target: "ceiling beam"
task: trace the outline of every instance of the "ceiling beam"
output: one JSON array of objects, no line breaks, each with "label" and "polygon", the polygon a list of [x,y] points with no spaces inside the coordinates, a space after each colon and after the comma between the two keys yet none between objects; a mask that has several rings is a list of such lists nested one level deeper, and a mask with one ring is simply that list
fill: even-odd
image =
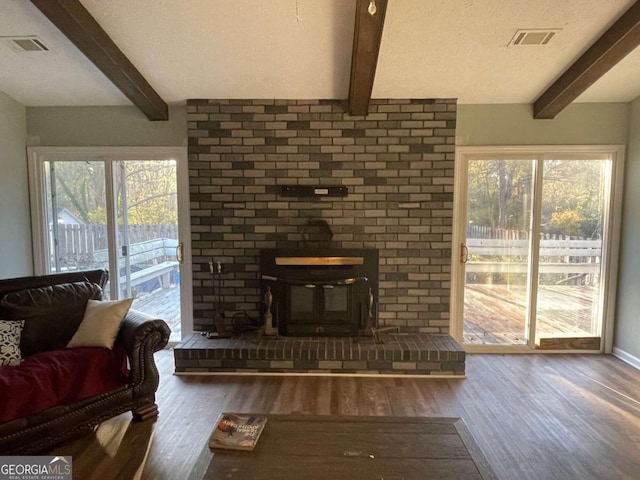
[{"label": "ceiling beam", "polygon": [[535,119],[549,119],[554,117],[640,44],[640,2],[636,1],[606,32],[553,83],[533,104],[533,115]]},{"label": "ceiling beam", "polygon": [[78,0],[31,0],[32,3],[134,104],[146,115],[149,120],[168,121],[168,106],[137,69],[111,39],[92,16]]},{"label": "ceiling beam", "polygon": [[381,41],[384,22],[387,6],[387,0],[375,0],[376,12],[373,16],[367,11],[371,0],[357,0],[356,8],[353,47],[350,78],[348,109],[350,115],[367,115],[370,102]]}]

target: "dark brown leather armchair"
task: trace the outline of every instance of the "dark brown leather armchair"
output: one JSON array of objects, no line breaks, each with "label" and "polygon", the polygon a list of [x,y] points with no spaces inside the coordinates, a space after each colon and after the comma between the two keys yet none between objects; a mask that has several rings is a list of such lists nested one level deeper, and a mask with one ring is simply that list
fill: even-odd
[{"label": "dark brown leather armchair", "polygon": [[[157,416],[158,410],[155,401],[155,393],[159,384],[159,376],[154,359],[153,354],[167,345],[171,330],[163,320],[155,319],[143,313],[130,310],[121,325],[116,342],[125,347],[130,367],[129,381],[127,385],[100,395],[88,398],[69,404],[52,407],[26,418],[20,418],[0,423],[0,454],[26,454],[42,452],[50,447],[82,432],[89,431],[103,421],[127,411],[132,411],[135,420],[146,420]],[[75,282],[90,282],[104,287],[108,279],[108,272],[104,270],[88,271],[0,280],[0,301],[9,293],[21,290]]]}]

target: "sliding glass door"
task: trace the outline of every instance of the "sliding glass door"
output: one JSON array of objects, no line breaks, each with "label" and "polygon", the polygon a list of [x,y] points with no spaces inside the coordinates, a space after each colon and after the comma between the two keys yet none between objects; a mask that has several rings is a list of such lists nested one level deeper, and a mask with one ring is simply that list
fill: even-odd
[{"label": "sliding glass door", "polygon": [[94,149],[34,149],[31,155],[34,218],[41,219],[33,225],[38,274],[101,268],[109,270],[110,280],[104,295],[111,299],[134,297],[133,308],[165,320],[172,327],[172,340],[180,340],[183,327],[190,331],[190,324],[186,324],[184,308],[189,302],[181,296],[186,292],[190,296],[188,262],[184,262],[185,238],[188,234],[188,215],[186,228],[181,228],[178,189],[180,160],[169,152],[126,149]]},{"label": "sliding glass door", "polygon": [[165,317],[173,319],[180,317],[180,264],[183,259],[181,251],[183,246],[180,241],[178,218],[176,160],[127,160],[113,163],[113,172],[115,181],[116,237],[116,250],[118,265],[118,288],[121,297],[135,297],[133,306],[161,312]]},{"label": "sliding glass door", "polygon": [[553,349],[558,350],[601,350],[607,309],[608,282],[615,269],[611,261],[612,235],[615,216],[613,179],[622,155],[614,149],[565,148],[555,152],[529,149],[469,148],[458,153],[456,189],[456,255],[453,266],[454,277],[453,302],[454,334],[467,346]]},{"label": "sliding glass door", "polygon": [[605,240],[605,227],[608,221],[608,195],[610,191],[611,161],[594,159],[587,160],[550,158],[542,161],[543,167],[540,218],[540,244],[538,248],[538,267],[536,309],[536,344],[542,347],[561,346],[592,349],[599,349],[603,322],[603,259]]},{"label": "sliding glass door", "polygon": [[467,166],[469,179],[467,192],[466,235],[462,246],[465,265],[464,308],[464,339],[467,344],[523,345],[527,343],[528,333],[528,270],[531,259],[529,244],[529,231],[531,223],[534,173],[535,164],[532,159],[470,159]]}]

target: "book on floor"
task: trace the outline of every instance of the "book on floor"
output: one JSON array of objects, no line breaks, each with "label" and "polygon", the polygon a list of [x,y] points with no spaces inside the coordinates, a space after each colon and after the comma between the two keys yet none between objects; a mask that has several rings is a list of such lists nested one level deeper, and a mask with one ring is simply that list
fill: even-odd
[{"label": "book on floor", "polygon": [[250,414],[241,414],[229,412],[223,412],[218,418],[214,429],[209,440],[209,447],[212,448],[242,450],[253,450],[263,430],[267,420],[266,416]]}]

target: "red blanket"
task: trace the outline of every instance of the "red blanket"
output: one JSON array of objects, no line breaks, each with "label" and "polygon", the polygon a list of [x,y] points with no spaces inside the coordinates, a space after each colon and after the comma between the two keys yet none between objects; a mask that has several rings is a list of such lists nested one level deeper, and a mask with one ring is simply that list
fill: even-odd
[{"label": "red blanket", "polygon": [[25,357],[20,366],[0,366],[0,422],[7,421],[28,416],[39,412],[56,405],[62,405],[107,392],[127,384],[128,376],[125,349],[117,345],[112,350],[95,347],[82,347],[56,350],[38,353]]}]

